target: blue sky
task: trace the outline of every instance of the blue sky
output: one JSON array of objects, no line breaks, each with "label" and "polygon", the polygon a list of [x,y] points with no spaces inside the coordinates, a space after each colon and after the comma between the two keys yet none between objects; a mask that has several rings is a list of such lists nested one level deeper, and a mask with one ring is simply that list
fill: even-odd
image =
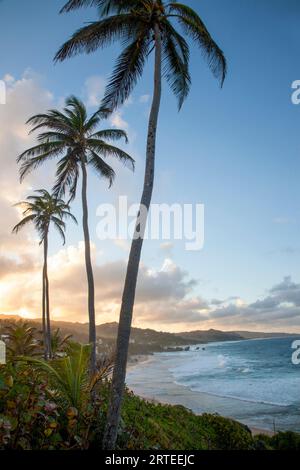
[{"label": "blue sky", "polygon": [[[165,84],[160,119],[157,150],[157,172],[154,202],[205,204],[205,245],[201,252],[186,252],[182,243],[175,243],[172,252],[172,261],[198,283],[194,288],[195,294],[208,299],[236,296],[248,303],[254,302],[285,277],[290,275],[295,282],[299,281],[300,248],[299,237],[300,219],[299,200],[300,148],[299,132],[300,124],[300,107],[291,103],[291,83],[300,77],[300,63],[298,59],[300,43],[299,17],[300,5],[297,0],[192,0],[186,2],[201,15],[212,35],[224,51],[228,62],[228,73],[223,89],[219,87],[197,49],[192,46],[191,69],[193,84],[190,95],[181,112],[177,114],[176,101]],[[57,103],[71,93],[87,98],[85,82],[91,77],[105,80],[111,72],[119,45],[89,56],[81,55],[62,64],[54,65],[52,59],[59,46],[81,25],[96,18],[95,10],[88,9],[66,15],[57,15],[63,0],[39,1],[3,0],[0,5],[2,24],[0,34],[2,47],[0,77],[9,74],[19,80],[27,69],[38,78],[40,87],[50,91]],[[100,264],[126,257],[126,253],[113,244],[102,244],[95,236],[96,206],[128,191],[131,198],[138,197],[141,191],[147,121],[148,103],[140,103],[140,97],[152,93],[152,69],[150,60],[143,79],[133,92],[133,103],[122,109],[121,117],[129,126],[129,134],[132,138],[129,149],[137,160],[137,171],[135,177],[119,167],[120,183],[109,194],[104,183],[91,177],[90,193],[91,235],[101,253]],[[165,258],[157,242],[147,242],[143,252],[143,263],[157,270]],[[83,238],[78,227],[69,231],[68,243],[72,244]],[[54,236],[51,249],[54,254],[58,248],[58,241]],[[74,210],[80,218],[80,204],[76,202]]]}]

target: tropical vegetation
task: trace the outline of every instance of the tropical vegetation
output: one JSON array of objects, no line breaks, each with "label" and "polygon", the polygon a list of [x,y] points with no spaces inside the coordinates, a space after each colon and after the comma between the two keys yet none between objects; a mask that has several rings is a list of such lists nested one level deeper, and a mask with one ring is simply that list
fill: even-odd
[{"label": "tropical vegetation", "polygon": [[[104,437],[106,417],[109,400],[109,375],[111,371],[111,358],[106,358],[106,367],[98,367],[94,377],[88,372],[90,347],[71,342],[64,357],[46,361],[42,357],[30,356],[15,356],[9,359],[7,364],[0,366],[0,450],[91,450],[100,448]],[[271,437],[262,434],[254,437],[246,426],[233,420],[216,415],[206,414],[198,416],[181,406],[171,406],[143,400],[125,388],[121,420],[116,446],[117,450],[282,450],[300,450],[300,435],[292,432],[281,432]]]}]

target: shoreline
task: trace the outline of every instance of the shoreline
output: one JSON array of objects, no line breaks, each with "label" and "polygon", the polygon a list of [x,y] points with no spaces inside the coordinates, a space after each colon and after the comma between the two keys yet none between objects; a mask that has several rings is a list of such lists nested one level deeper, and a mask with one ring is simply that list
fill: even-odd
[{"label": "shoreline", "polygon": [[127,372],[126,383],[129,389],[146,401],[163,404],[176,405],[181,405],[190,410],[198,416],[204,413],[217,414],[235,420],[247,426],[251,431],[253,435],[263,434],[271,437],[280,431],[292,430],[278,422],[281,414],[285,412],[285,408],[271,404],[265,403],[256,403],[244,401],[242,405],[240,400],[234,398],[211,395],[211,394],[192,390],[186,386],[177,383],[168,368],[169,364],[167,365],[157,354],[136,356],[130,363]]}]

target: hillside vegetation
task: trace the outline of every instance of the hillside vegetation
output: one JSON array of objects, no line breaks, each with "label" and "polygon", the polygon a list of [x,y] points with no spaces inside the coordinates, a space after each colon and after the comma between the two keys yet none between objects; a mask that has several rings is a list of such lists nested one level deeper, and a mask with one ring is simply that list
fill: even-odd
[{"label": "hillside vegetation", "polygon": [[[150,329],[132,328],[131,331],[129,351],[131,355],[146,354],[150,354],[154,352],[160,352],[166,349],[182,348],[187,346],[212,342],[231,341],[259,338],[280,336],[284,336],[284,333],[279,333],[239,332],[226,332],[212,329],[208,330],[199,330],[190,332],[174,333],[163,332]],[[88,343],[88,324],[57,321],[52,321],[52,325],[53,329],[59,329],[63,335],[72,335],[73,339],[82,343]],[[108,351],[114,350],[118,324],[115,322],[99,325],[96,328],[97,338],[101,349]],[[0,314],[0,333],[5,330],[5,327],[13,321],[21,320],[20,317],[15,317],[5,316]],[[27,322],[36,327],[41,328],[41,322],[38,320],[31,320]]]},{"label": "hillside vegetation", "polygon": [[[37,329],[26,324],[15,323],[6,328],[7,363],[0,366],[0,449],[5,450],[72,450],[101,449],[107,413],[111,374],[114,364],[113,357],[104,355],[98,358],[96,371],[89,374],[90,345],[84,345],[61,336],[58,329],[52,336],[52,345],[53,359],[46,361],[43,357],[43,345]],[[300,436],[294,433],[283,433],[270,438],[266,436],[253,437],[250,430],[245,426],[233,420],[215,415],[204,414],[200,416],[181,406],[164,405],[159,403],[146,401],[126,389],[125,394],[121,422],[117,443],[117,449],[208,450],[240,450],[289,448],[300,449]]]},{"label": "hillside vegetation", "polygon": [[[107,409],[109,383],[103,379],[98,385],[95,398],[89,397],[88,389],[85,385],[78,394],[71,393],[73,389],[60,385],[45,369],[21,362],[6,366],[0,366],[0,450],[89,450],[101,448]],[[117,447],[120,450],[263,450],[283,449],[300,450],[300,435],[293,433],[280,433],[272,438],[262,435],[253,437],[250,430],[245,426],[233,420],[216,415],[205,414],[198,416],[181,406],[174,406],[148,402],[126,390]],[[85,378],[81,377],[79,385],[85,384]],[[63,380],[62,368],[60,366],[60,375]]]}]

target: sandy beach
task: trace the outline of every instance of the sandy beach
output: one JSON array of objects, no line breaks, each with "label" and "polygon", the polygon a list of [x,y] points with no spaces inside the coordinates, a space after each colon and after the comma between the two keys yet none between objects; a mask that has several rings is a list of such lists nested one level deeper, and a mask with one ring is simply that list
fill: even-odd
[{"label": "sandy beach", "polygon": [[[236,420],[246,425],[252,430],[253,434],[266,433],[264,434],[272,435],[280,430],[286,430],[282,416],[284,412],[284,408],[268,404],[258,403],[253,403],[237,399],[226,398],[210,394],[193,391],[186,387],[176,383],[167,366],[161,358],[159,354],[154,355],[142,358],[142,362],[132,362],[128,370],[126,379],[128,387],[134,392],[146,400],[175,405],[182,405],[191,410],[196,414],[209,413],[216,413]],[[280,414],[281,420],[280,428],[276,426],[277,418]]]}]

